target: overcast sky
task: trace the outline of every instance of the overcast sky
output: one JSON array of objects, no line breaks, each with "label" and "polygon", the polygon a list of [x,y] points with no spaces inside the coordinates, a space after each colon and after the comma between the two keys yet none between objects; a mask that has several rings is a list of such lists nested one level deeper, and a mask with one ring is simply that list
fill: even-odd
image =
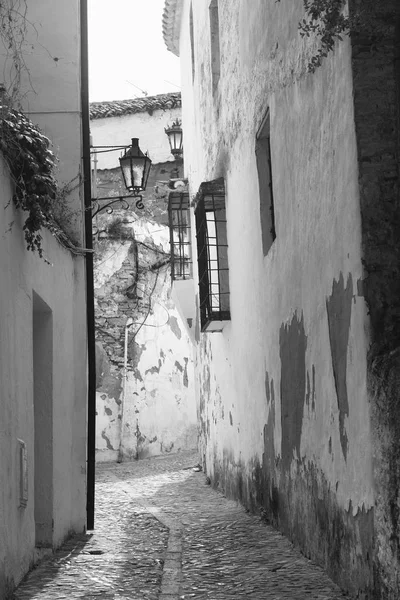
[{"label": "overcast sky", "polygon": [[166,49],[162,35],[162,17],[165,0],[89,0],[89,56],[90,100],[95,101],[126,99],[143,96],[142,90],[152,95],[180,90],[179,59]]}]

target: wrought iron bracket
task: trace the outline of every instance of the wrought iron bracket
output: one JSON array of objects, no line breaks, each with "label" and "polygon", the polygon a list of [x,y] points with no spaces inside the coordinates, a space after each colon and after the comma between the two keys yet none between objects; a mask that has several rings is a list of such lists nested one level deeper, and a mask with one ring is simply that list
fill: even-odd
[{"label": "wrought iron bracket", "polygon": [[[130,206],[128,200],[133,199],[136,201],[135,204],[136,208],[140,210],[144,209],[143,197],[139,194],[134,194],[130,195],[121,195],[113,197],[108,197],[92,198],[92,219],[96,216],[101,212],[106,211],[109,215],[113,212],[115,204],[120,203],[122,209],[127,210]],[[100,204],[100,201],[108,201],[104,204]]]}]

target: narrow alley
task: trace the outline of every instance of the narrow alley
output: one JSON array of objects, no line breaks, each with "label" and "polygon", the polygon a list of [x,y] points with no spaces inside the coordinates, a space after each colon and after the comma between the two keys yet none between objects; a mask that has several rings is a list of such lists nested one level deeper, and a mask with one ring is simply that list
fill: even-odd
[{"label": "narrow alley", "polygon": [[43,561],[22,583],[15,593],[14,600],[75,600],[79,599],[118,600],[156,600],[201,599],[218,600],[249,598],[255,600],[337,600],[343,597],[340,591],[321,570],[306,559],[278,532],[261,521],[259,517],[247,514],[245,509],[209,486],[204,472],[193,470],[198,461],[196,453],[182,453],[177,455],[119,464],[106,463],[98,467],[96,530],[85,535],[72,538],[56,553]]}]

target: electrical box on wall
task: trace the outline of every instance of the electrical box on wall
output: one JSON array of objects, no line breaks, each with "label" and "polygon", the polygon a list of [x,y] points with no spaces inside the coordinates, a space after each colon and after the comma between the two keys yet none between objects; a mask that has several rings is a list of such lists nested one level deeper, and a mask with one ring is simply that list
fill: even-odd
[{"label": "electrical box on wall", "polygon": [[26,443],[18,438],[19,465],[19,507],[24,509],[27,505],[28,497],[28,483],[27,460],[27,454]]}]

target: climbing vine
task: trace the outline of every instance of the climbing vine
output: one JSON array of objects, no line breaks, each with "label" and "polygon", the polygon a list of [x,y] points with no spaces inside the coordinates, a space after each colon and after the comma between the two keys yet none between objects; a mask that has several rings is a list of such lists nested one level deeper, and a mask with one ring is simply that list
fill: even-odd
[{"label": "climbing vine", "polygon": [[309,72],[314,72],[321,64],[323,60],[333,49],[337,41],[341,41],[344,35],[350,34],[350,21],[349,16],[344,14],[343,10],[345,5],[345,0],[303,0],[306,16],[299,22],[299,29],[301,37],[309,37],[313,34],[319,41],[319,46],[315,54],[311,59],[308,66]]},{"label": "climbing vine", "polygon": [[[301,37],[312,37],[317,40],[318,47],[308,64],[308,71],[313,73],[321,65],[323,61],[334,48],[336,43],[343,40],[344,36],[349,35],[354,32],[363,32],[370,39],[378,40],[383,32],[378,29],[376,21],[373,17],[374,2],[366,0],[351,11],[346,11],[347,0],[303,0],[305,15],[300,21],[298,26]],[[282,0],[276,0],[278,4]]]},{"label": "climbing vine", "polygon": [[27,17],[27,0],[0,0],[0,38],[4,51],[4,64],[2,76],[3,82],[3,88],[16,107],[20,102],[21,79],[24,74],[30,83],[29,72],[24,57],[31,49],[27,40],[28,28],[35,29],[33,25],[29,21]]},{"label": "climbing vine", "polygon": [[[16,207],[25,212],[26,216],[23,228],[27,248],[43,257],[42,240],[42,231],[45,227],[55,236],[62,245],[78,255],[84,252],[71,237],[72,226],[76,216],[68,205],[68,196],[73,188],[72,182],[63,187],[59,186],[55,176],[57,161],[51,149],[51,142],[40,130],[22,111],[21,104],[23,97],[21,90],[22,78],[25,91],[34,91],[30,79],[30,74],[24,57],[33,51],[28,39],[39,35],[34,25],[27,17],[27,0],[0,0],[0,42],[3,68],[0,89],[0,149],[4,157],[14,184],[13,201]],[[59,60],[48,53],[52,60]],[[79,177],[76,186],[80,185]]]},{"label": "climbing vine", "polygon": [[50,142],[24,114],[16,110],[2,106],[1,109],[4,115],[0,122],[0,146],[11,173],[15,186],[13,200],[16,207],[28,212],[23,228],[28,250],[37,251],[42,257],[41,234],[41,228],[49,226],[53,211],[53,206],[57,191],[57,183],[53,174],[56,163],[54,155],[50,149]]},{"label": "climbing vine", "polygon": [[26,216],[23,228],[27,249],[38,252],[39,256],[43,257],[42,238],[42,229],[46,228],[55,236],[62,245],[75,253],[82,253],[66,231],[66,226],[73,218],[72,212],[68,205],[67,196],[71,190],[71,185],[60,189],[54,174],[57,164],[56,158],[51,150],[51,142],[30,119],[20,111],[13,109],[8,104],[2,104],[0,108],[0,147],[10,172],[14,185],[13,201],[16,207],[24,211]]}]

